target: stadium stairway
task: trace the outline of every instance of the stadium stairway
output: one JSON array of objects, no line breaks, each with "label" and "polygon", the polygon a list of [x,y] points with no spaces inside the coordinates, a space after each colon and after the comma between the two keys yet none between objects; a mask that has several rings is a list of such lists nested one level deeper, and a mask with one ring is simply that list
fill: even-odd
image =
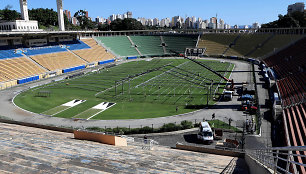
[{"label": "stadium stairway", "polygon": [[23,53],[22,53],[25,57],[35,64],[41,68],[46,71],[50,71],[47,69],[37,62],[30,57],[26,55]]},{"label": "stadium stairway", "polygon": [[[127,36],[128,40],[131,42],[132,46],[135,46],[135,44],[130,37],[131,36]],[[144,56],[143,55],[136,46],[135,48],[136,50],[140,56]]]},{"label": "stadium stairway", "polygon": [[119,55],[114,52],[114,51],[109,48],[98,39],[96,38],[98,37],[93,37],[93,38],[96,42],[96,43],[107,50],[113,55],[116,57],[119,57]]},{"label": "stadium stairway", "polygon": [[77,140],[73,138],[73,134],[53,131],[10,124],[0,123],[0,173],[221,173],[228,165],[232,161],[233,157],[223,156],[185,151],[172,149],[165,147],[156,146],[153,150],[144,150],[137,146],[117,147],[94,142]]},{"label": "stadium stairway", "polygon": [[[167,54],[167,51],[165,45],[161,46],[163,47],[163,50],[164,54]],[[162,44],[166,44],[165,43],[163,36],[160,36]]]},{"label": "stadium stairway", "polygon": [[91,63],[89,62],[83,58],[76,54],[72,51],[67,48],[66,49],[66,50],[75,56],[84,61],[88,63]]}]

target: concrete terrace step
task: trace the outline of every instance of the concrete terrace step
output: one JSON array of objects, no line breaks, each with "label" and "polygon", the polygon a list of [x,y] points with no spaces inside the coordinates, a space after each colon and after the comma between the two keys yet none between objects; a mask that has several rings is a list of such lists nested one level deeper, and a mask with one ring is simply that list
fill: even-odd
[{"label": "concrete terrace step", "polygon": [[175,172],[184,173],[221,173],[234,157],[223,156],[191,152],[178,150],[157,146],[151,151],[141,149],[135,146],[121,147],[115,147],[94,142],[77,140],[73,139],[73,134],[52,131],[15,125],[0,123],[0,173],[103,173],[114,173],[118,172],[131,173],[171,173]]}]

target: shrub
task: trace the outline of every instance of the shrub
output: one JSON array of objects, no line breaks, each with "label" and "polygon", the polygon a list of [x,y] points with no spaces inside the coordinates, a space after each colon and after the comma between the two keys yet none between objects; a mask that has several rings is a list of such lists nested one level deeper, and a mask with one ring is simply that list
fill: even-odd
[{"label": "shrub", "polygon": [[185,120],[181,122],[182,129],[188,129],[193,128],[193,123],[190,121]]},{"label": "shrub", "polygon": [[142,128],[139,129],[141,130],[139,130],[141,134],[152,133],[153,132],[151,127],[146,126]]},{"label": "shrub", "polygon": [[161,133],[162,132],[167,132],[181,130],[182,126],[181,128],[181,125],[177,125],[173,123],[169,123],[164,125],[160,128]]}]

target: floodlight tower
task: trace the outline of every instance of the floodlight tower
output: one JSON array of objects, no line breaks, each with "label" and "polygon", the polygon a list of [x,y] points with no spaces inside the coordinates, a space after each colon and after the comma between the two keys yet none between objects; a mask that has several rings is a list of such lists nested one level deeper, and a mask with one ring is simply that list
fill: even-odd
[{"label": "floodlight tower", "polygon": [[61,31],[65,31],[64,19],[63,6],[62,0],[57,0],[57,10],[58,16],[59,30]]},{"label": "floodlight tower", "polygon": [[20,4],[21,16],[23,20],[28,21],[29,21],[28,9],[27,4],[27,0],[20,0]]}]

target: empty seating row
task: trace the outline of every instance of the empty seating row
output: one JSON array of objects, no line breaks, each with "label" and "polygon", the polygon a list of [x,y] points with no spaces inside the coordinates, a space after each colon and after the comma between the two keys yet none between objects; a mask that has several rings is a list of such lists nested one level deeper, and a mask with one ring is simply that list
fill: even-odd
[{"label": "empty seating row", "polygon": [[271,53],[279,50],[291,43],[296,41],[302,38],[304,36],[302,35],[274,35],[273,37],[264,44],[251,54],[250,53],[249,57],[253,57],[255,58],[263,56],[269,53]]},{"label": "empty seating row", "polygon": [[[104,48],[97,44],[95,40],[93,39],[84,39],[83,42],[90,46],[90,49],[74,50],[72,51],[76,54],[84,59],[89,62],[97,62],[103,60],[114,59],[115,57],[114,55],[109,52]],[[69,47],[68,49],[70,49]]]},{"label": "empty seating row", "polygon": [[283,104],[284,108],[285,107],[297,104],[303,101],[303,99],[306,95],[306,85],[305,80],[306,76],[306,72],[298,74],[296,74],[282,79],[277,81],[277,85],[280,93]]},{"label": "empty seating row", "polygon": [[91,47],[87,45],[87,44],[80,40],[75,40],[73,41],[61,42],[62,45],[66,45],[69,50],[77,50],[88,49]]},{"label": "empty seating row", "polygon": [[[203,34],[200,40],[199,41],[198,47],[201,48],[206,48],[206,52],[204,52],[208,55],[222,55],[229,47],[235,40],[239,35],[235,34]],[[236,52],[235,55],[237,54]]]},{"label": "empty seating row", "polygon": [[131,40],[133,41],[135,45],[137,45],[138,50],[143,54],[141,55],[162,55],[164,54],[161,41],[160,36],[130,36]]},{"label": "empty seating row", "polygon": [[60,46],[46,46],[44,47],[40,47],[24,48],[23,50],[25,55],[26,54],[28,56],[38,55],[43,54],[47,54],[59,52],[63,52],[67,51],[64,47]]},{"label": "empty seating row", "polygon": [[128,36],[116,36],[112,37],[98,37],[97,39],[101,41],[104,45],[112,50],[116,54],[120,56],[139,56],[139,54],[135,48],[131,43],[127,37]]},{"label": "empty seating row", "polygon": [[1,46],[0,49],[0,59],[13,58],[18,57],[22,57],[23,55],[16,53],[15,54],[15,49],[12,48],[7,46]]},{"label": "empty seating row", "polygon": [[188,48],[195,48],[196,46],[198,36],[196,35],[192,36],[162,36],[164,41],[166,45],[166,49],[168,53],[171,53],[170,49],[176,51],[180,53],[184,53],[187,47]]},{"label": "empty seating row", "polygon": [[61,53],[56,53],[40,55],[32,56],[31,58],[44,67],[51,71],[57,70],[60,69],[64,69],[68,67],[73,67],[86,64],[88,62],[86,62],[69,52],[59,52]]},{"label": "empty seating row", "polygon": [[18,58],[10,59],[0,60],[0,82],[2,82],[10,80],[21,79],[26,77],[30,77],[34,75],[43,74],[41,73],[47,72],[41,68],[33,62],[27,58],[25,57],[21,57],[23,58]]},{"label": "empty seating row", "polygon": [[[305,104],[299,104],[301,105],[294,106],[283,110],[283,117],[287,127],[288,133],[288,138],[290,142],[287,142],[289,147],[290,146],[305,146],[306,134],[306,126],[305,128],[306,119]],[[304,164],[306,163],[306,159],[299,156],[300,157],[295,157],[295,160],[300,163]],[[305,167],[301,166],[297,169],[300,173],[305,173]],[[293,153],[295,153],[299,155],[306,155],[306,152],[293,151]]]},{"label": "empty seating row", "polygon": [[[225,55],[230,56],[234,55],[237,56],[248,56],[248,54],[252,51],[256,50],[259,46],[260,47],[262,43],[270,37],[271,37],[271,34],[241,34],[237,40],[236,41],[234,45],[231,45],[230,49],[225,53]],[[236,54],[238,55],[235,55]]]},{"label": "empty seating row", "polygon": [[220,55],[224,54],[227,56],[243,56],[248,57],[259,58],[267,54],[282,48],[291,43],[301,39],[304,35],[289,35],[259,34],[203,34],[199,41],[198,48],[206,48],[206,55]]}]

